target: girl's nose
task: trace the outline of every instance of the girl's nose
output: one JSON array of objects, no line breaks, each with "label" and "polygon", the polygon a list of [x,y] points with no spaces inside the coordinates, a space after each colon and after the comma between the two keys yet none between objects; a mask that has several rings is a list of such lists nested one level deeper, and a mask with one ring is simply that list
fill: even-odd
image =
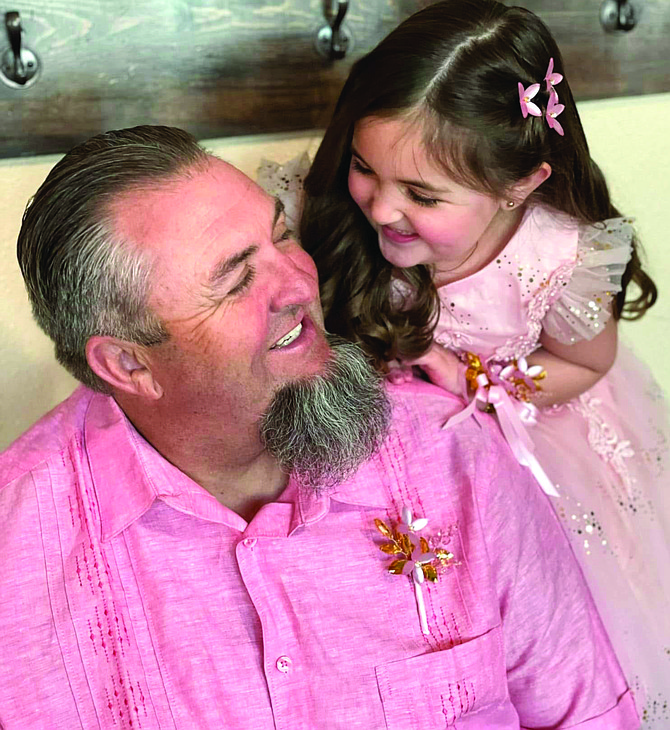
[{"label": "girl's nose", "polygon": [[371,196],[369,206],[370,216],[377,225],[387,225],[399,222],[402,219],[403,215],[398,206],[394,196],[389,191],[379,187],[374,192]]}]

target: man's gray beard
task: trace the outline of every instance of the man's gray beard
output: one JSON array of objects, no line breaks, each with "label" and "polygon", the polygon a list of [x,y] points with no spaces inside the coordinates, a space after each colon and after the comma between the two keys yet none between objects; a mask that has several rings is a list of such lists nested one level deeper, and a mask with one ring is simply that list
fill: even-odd
[{"label": "man's gray beard", "polygon": [[319,491],[335,486],[350,476],[377,451],[386,436],[390,421],[391,407],[383,385],[383,379],[373,369],[359,346],[328,333],[327,338],[332,350],[332,355],[324,374],[287,384],[277,391],[261,422],[261,434],[266,447],[284,470],[293,474],[303,486]]}]

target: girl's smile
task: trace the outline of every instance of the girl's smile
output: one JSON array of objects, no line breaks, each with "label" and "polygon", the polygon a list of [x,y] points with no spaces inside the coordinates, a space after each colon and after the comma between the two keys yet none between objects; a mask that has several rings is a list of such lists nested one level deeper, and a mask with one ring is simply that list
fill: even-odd
[{"label": "girl's smile", "polygon": [[382,226],[381,225],[380,234],[397,244],[408,243],[417,239],[418,237],[416,233],[410,232],[403,232],[391,226],[386,225]]}]

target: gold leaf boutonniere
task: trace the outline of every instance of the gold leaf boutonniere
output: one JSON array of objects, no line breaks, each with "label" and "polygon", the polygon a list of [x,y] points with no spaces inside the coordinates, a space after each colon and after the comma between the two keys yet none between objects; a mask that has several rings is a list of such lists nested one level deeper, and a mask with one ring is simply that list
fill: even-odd
[{"label": "gold leaf boutonniere", "polygon": [[425,635],[429,634],[422,590],[422,585],[425,580],[437,582],[440,569],[454,565],[454,554],[443,547],[429,545],[429,540],[417,534],[426,527],[428,522],[426,518],[414,519],[410,507],[404,506],[401,511],[401,522],[396,528],[388,527],[381,519],[375,519],[375,524],[380,533],[390,541],[379,546],[384,553],[396,557],[388,567],[388,572],[394,575],[404,575],[411,576],[413,582],[418,612],[422,631]]}]

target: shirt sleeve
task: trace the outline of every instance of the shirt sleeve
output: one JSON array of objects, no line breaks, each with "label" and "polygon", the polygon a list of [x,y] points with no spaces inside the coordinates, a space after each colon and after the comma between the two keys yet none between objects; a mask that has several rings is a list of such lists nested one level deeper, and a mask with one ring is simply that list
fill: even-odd
[{"label": "shirt sleeve", "polygon": [[571,277],[549,309],[542,322],[543,328],[548,335],[565,344],[570,344],[583,340],[590,340],[602,332],[611,315],[611,301],[621,289],[621,279],[632,252],[633,230],[630,219],[617,218],[584,227],[580,232],[575,266]]},{"label": "shirt sleeve", "polygon": [[487,544],[500,603],[505,647],[505,656],[510,697],[519,715],[522,728],[580,728],[591,730],[632,730],[640,727],[632,697],[570,545],[551,505],[528,471],[503,454],[496,459],[490,479],[489,501],[482,513]]}]

